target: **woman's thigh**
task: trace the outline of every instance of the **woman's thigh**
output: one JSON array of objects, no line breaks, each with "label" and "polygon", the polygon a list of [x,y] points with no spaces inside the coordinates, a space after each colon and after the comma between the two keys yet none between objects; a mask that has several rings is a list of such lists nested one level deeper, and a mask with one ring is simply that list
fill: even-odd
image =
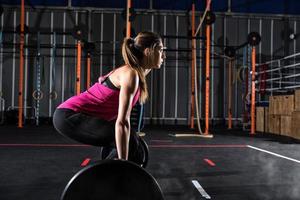
[{"label": "woman's thigh", "polygon": [[78,142],[98,146],[105,146],[109,145],[114,142],[114,122],[110,122],[82,113],[78,113],[73,111],[69,109],[56,109],[55,113],[54,111],[53,122],[54,126],[58,132]]}]

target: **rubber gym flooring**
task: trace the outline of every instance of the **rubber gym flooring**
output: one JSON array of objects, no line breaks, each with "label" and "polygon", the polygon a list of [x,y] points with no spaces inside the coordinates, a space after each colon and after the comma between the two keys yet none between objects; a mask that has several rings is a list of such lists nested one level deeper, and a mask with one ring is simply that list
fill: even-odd
[{"label": "rubber gym flooring", "polygon": [[[266,134],[259,134],[252,136],[245,132],[237,130],[212,130],[214,135],[213,139],[179,137],[178,139],[169,135],[176,133],[187,133],[182,127],[177,128],[171,127],[147,127],[143,130],[146,134],[145,139],[149,145],[150,159],[146,170],[154,176],[160,185],[166,200],[199,200],[203,199],[234,200],[300,200],[300,142],[286,137]],[[49,125],[37,127],[26,127],[19,129],[14,126],[0,126],[0,200],[16,200],[20,199],[31,200],[58,200],[65,186],[74,174],[81,169],[82,165],[99,160],[99,148],[76,143],[60,135]]]}]

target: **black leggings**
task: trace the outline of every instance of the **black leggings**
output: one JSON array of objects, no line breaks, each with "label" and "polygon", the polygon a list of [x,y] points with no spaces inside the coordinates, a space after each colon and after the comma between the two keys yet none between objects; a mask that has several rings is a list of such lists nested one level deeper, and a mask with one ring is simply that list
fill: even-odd
[{"label": "black leggings", "polygon": [[[109,122],[83,113],[79,113],[69,109],[60,108],[55,110],[53,117],[53,123],[56,130],[63,135],[74,140],[78,142],[95,146],[115,147],[115,121]],[[138,149],[140,145],[139,144],[139,137],[133,130],[130,135],[129,150],[129,158],[133,156]]]}]

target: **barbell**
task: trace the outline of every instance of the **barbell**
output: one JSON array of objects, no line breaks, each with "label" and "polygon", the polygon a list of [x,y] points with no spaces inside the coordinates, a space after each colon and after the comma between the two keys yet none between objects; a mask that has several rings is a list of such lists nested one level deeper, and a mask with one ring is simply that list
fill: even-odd
[{"label": "barbell", "polygon": [[164,200],[163,194],[160,187],[154,177],[144,169],[138,165],[130,161],[118,160],[107,160],[98,161],[82,169],[72,177],[62,193],[61,200],[137,200]]},{"label": "barbell", "polygon": [[[101,151],[101,160],[94,163],[82,169],[73,176],[65,188],[61,196],[61,200],[80,200],[84,199],[93,200],[142,200],[164,200],[163,194],[160,187],[154,177],[144,169],[147,165],[149,152],[147,144],[143,139],[139,137],[139,146],[137,152],[143,154],[142,163],[135,163],[131,161],[119,160],[115,160],[116,153],[114,154],[116,150],[112,147],[107,151]],[[133,159],[129,157],[129,159]]]}]

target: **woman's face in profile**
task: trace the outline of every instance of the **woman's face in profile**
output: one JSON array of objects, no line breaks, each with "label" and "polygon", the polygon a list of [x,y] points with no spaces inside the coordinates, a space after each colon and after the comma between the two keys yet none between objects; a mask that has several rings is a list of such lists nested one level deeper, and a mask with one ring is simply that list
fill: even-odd
[{"label": "woman's face in profile", "polygon": [[154,49],[153,55],[152,60],[151,58],[153,65],[152,63],[152,68],[155,69],[159,69],[161,66],[165,58],[166,58],[164,50],[165,48],[162,43],[161,41],[158,46],[157,44],[157,46]]}]

